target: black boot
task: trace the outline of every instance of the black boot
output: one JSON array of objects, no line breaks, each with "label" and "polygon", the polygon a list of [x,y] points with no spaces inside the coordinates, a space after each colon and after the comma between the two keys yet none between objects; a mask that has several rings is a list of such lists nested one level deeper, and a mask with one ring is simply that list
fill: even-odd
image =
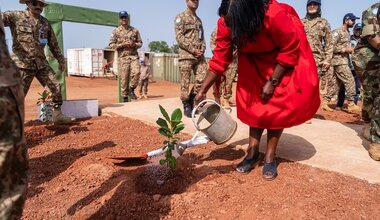
[{"label": "black boot", "polygon": [[189,100],[187,101],[183,101],[184,111],[184,115],[189,118],[191,118],[192,110],[192,108],[189,102]]},{"label": "black boot", "polygon": [[192,110],[194,107],[194,101],[196,94],[192,93],[190,93],[189,98],[189,102],[191,106]]},{"label": "black boot", "polygon": [[132,99],[136,100],[137,98],[137,97],[134,91],[135,89],[134,88],[130,88],[130,95],[131,99]]},{"label": "black boot", "polygon": [[123,102],[129,102],[129,97],[127,96],[128,97],[123,97]]}]

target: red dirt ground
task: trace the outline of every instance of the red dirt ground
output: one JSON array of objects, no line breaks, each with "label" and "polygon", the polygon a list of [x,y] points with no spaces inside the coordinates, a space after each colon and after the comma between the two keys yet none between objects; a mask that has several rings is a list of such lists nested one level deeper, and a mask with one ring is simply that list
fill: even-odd
[{"label": "red dirt ground", "polygon": [[[187,150],[179,160],[178,170],[171,172],[157,164],[157,157],[144,165],[128,164],[110,158],[126,156],[136,156],[159,147],[164,139],[158,133],[157,128],[137,120],[119,117],[100,117],[63,126],[46,125],[36,121],[26,122],[26,133],[30,157],[29,188],[23,219],[174,219],[273,219],[277,218],[306,219],[378,219],[380,215],[380,185],[373,185],[358,179],[280,159],[278,179],[271,182],[264,181],[261,176],[261,166],[247,175],[242,175],[234,171],[234,167],[244,156],[245,152],[233,144],[226,146],[218,146],[211,143]],[[104,79],[91,79],[68,77],[68,97],[72,99],[85,98],[98,98],[103,106],[116,101],[116,81]],[[179,88],[177,84],[158,82],[150,85],[151,98],[177,97]],[[340,112],[331,113],[319,112],[316,117],[354,123],[361,123],[356,116]],[[26,101],[28,119],[34,119],[36,94],[42,88],[34,83]],[[183,140],[191,137],[187,135],[181,135]]]}]

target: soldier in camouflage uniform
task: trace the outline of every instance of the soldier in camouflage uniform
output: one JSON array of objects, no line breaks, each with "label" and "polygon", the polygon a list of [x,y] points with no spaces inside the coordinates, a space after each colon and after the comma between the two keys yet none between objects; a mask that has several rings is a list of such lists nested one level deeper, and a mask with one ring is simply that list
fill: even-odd
[{"label": "soldier in camouflage uniform", "polygon": [[32,1],[26,1],[28,9],[24,11],[7,11],[2,14],[2,19],[5,26],[9,26],[12,32],[13,46],[13,52],[12,57],[20,71],[22,75],[25,97],[29,89],[32,81],[35,76],[43,87],[47,86],[52,93],[53,108],[54,106],[53,117],[53,121],[56,123],[69,123],[74,120],[65,116],[61,113],[62,98],[60,85],[55,77],[55,73],[47,61],[44,51],[46,45],[48,45],[52,53],[59,63],[60,70],[63,71],[65,67],[65,60],[60,50],[56,37],[48,20],[41,15],[43,8],[47,5],[44,0],[36,0]]},{"label": "soldier in camouflage uniform", "polygon": [[[364,77],[363,84],[364,93],[363,94],[363,119],[366,123],[364,127],[364,136],[370,140],[369,154],[373,160],[380,161],[380,85],[380,30],[379,26],[380,14],[380,3],[376,3],[362,13],[362,31],[361,40],[355,49],[355,53],[353,58],[353,62],[355,69],[359,75]],[[369,130],[369,134],[366,135],[366,130]]]},{"label": "soldier in camouflage uniform", "polygon": [[[234,58],[233,63],[230,64],[227,70],[222,77],[222,79],[217,81],[214,85],[213,87],[214,89],[214,93],[215,101],[222,104],[223,108],[229,109],[231,108],[230,103],[230,99],[232,96],[233,91],[232,90],[234,80],[237,74],[238,69],[237,62],[238,61],[237,56],[237,52],[234,53]],[[216,36],[217,28],[212,32],[210,42],[210,47],[212,51],[213,52],[216,46]],[[221,102],[220,99],[223,94],[223,101]]]},{"label": "soldier in camouflage uniform", "polygon": [[2,20],[0,15],[0,219],[21,219],[23,208],[26,197],[27,181],[27,150],[24,135],[24,95],[20,73],[9,55],[7,47],[5,42],[5,38]]},{"label": "soldier in camouflage uniform", "polygon": [[[186,0],[187,5],[187,9],[175,17],[175,27],[176,39],[179,46],[179,69],[181,76],[181,99],[183,103],[185,116],[190,117],[193,107],[193,101],[195,96],[198,92],[203,82],[207,72],[207,64],[204,55],[206,47],[202,22],[196,14],[197,9],[199,4],[199,0]],[[195,73],[195,83],[189,94],[190,76],[192,71]]]},{"label": "soldier in camouflage uniform", "polygon": [[[351,13],[349,13],[344,16],[343,21],[343,25],[339,28],[333,31],[334,47],[333,49],[334,53],[332,64],[334,68],[334,77],[336,77],[340,86],[343,83],[346,89],[347,93],[346,97],[348,102],[348,112],[351,113],[359,112],[360,108],[354,103],[354,99],[356,94],[355,85],[355,81],[349,66],[349,55],[353,53],[350,43],[350,39],[349,28],[353,27],[355,23],[355,19],[360,19]],[[328,88],[328,93],[324,97],[324,103],[328,103],[334,95]],[[325,110],[329,110],[327,107]]]},{"label": "soldier in camouflage uniform", "polygon": [[143,44],[139,31],[135,28],[129,25],[129,16],[126,11],[122,11],[119,13],[120,23],[121,25],[112,32],[111,38],[109,44],[109,48],[117,50],[118,54],[120,68],[121,86],[121,94],[123,98],[124,102],[128,102],[128,96],[131,96],[131,99],[137,99],[134,90],[138,85],[140,74],[140,67],[139,58],[138,54],[137,49],[141,48]]},{"label": "soldier in camouflage uniform", "polygon": [[307,5],[307,13],[306,17],[302,19],[302,21],[305,27],[305,31],[309,42],[317,65],[318,73],[320,81],[320,89],[325,91],[326,83],[328,83],[327,88],[331,87],[334,88],[334,81],[331,81],[332,75],[332,70],[330,70],[331,62],[333,54],[333,47],[331,31],[330,25],[326,19],[321,17],[321,0],[308,0]]}]

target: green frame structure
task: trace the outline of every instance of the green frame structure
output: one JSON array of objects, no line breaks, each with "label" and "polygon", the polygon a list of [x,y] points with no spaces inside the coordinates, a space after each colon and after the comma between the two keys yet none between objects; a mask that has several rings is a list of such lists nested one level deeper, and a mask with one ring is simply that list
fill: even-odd
[{"label": "green frame structure", "polygon": [[[50,3],[44,10],[44,15],[51,23],[53,29],[57,38],[59,45],[62,51],[64,51],[63,38],[63,28],[62,24],[64,21],[71,22],[89,24],[115,27],[119,26],[119,20],[118,13],[116,12],[107,11],[88,8],[66,5],[55,3]],[[62,93],[62,97],[65,101],[67,99],[66,92],[66,87],[65,74],[60,71],[58,67],[58,62],[52,55],[52,54],[48,48],[46,50],[48,61],[50,65],[56,73],[56,77],[60,83]],[[120,82],[119,85],[119,94],[120,92]]]}]

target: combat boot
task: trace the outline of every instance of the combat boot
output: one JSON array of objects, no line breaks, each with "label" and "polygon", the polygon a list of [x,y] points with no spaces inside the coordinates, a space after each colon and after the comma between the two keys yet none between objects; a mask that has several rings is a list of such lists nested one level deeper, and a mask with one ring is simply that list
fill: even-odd
[{"label": "combat boot", "polygon": [[375,143],[371,143],[369,146],[369,155],[372,159],[376,161],[380,161],[380,144]]},{"label": "combat boot", "polygon": [[359,106],[355,105],[356,104],[352,101],[348,101],[348,113],[359,113],[361,112],[361,108]]},{"label": "combat boot", "polygon": [[326,100],[325,99],[322,103],[322,109],[326,111],[333,112],[334,110],[328,106],[328,101]]},{"label": "combat boot", "polygon": [[130,88],[130,95],[131,99],[132,99],[136,100],[137,98],[137,97],[134,91],[135,89],[134,88]]},{"label": "combat boot", "polygon": [[230,104],[229,99],[225,98],[223,98],[223,108],[227,109],[231,109],[231,108]]},{"label": "combat boot", "polygon": [[123,97],[123,102],[129,102],[129,97],[127,96],[128,97]]},{"label": "combat boot", "polygon": [[366,139],[366,140],[370,140],[370,123],[364,123],[362,131],[362,137]]},{"label": "combat boot", "polygon": [[62,114],[64,113],[62,113],[60,108],[54,108],[52,115],[52,119],[55,125],[56,124],[67,124],[71,123],[76,119],[74,118],[68,117],[64,115]]},{"label": "combat boot", "polygon": [[189,118],[193,117],[192,116],[192,105],[191,107],[190,102],[189,100],[187,101],[183,101],[184,113],[185,116]]},{"label": "combat boot", "polygon": [[189,103],[191,106],[192,109],[194,106],[194,100],[196,96],[196,94],[192,93],[190,93],[189,98]]}]

